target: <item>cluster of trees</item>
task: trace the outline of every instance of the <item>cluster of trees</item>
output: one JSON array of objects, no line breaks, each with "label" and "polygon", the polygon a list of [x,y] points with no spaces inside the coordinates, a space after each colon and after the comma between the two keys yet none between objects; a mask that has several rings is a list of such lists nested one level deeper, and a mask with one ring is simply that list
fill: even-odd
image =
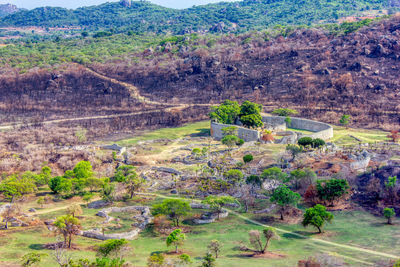
[{"label": "cluster of trees", "polygon": [[219,123],[226,124],[235,124],[240,121],[245,127],[252,128],[258,128],[263,126],[262,118],[260,114],[262,110],[262,106],[258,104],[248,101],[244,101],[240,106],[237,101],[225,100],[222,104],[218,106],[212,107],[209,115],[211,119]]},{"label": "cluster of trees", "polygon": [[52,169],[47,166],[44,166],[39,174],[36,174],[29,171],[22,173],[16,173],[8,176],[0,182],[0,192],[7,200],[8,198],[12,203],[14,199],[24,196],[23,195],[35,192],[39,186],[46,185],[50,181]]},{"label": "cluster of trees", "polygon": [[[96,6],[84,7],[74,10],[55,7],[38,8],[31,10],[21,10],[2,19],[2,25],[55,27],[64,26],[81,26],[91,30],[104,29],[118,29],[118,31],[153,32],[159,33],[166,32],[180,33],[191,30],[198,31],[210,30],[219,32],[256,30],[275,25],[309,25],[314,22],[325,21],[334,21],[340,17],[352,15],[362,10],[377,9],[383,8],[387,3],[383,0],[372,1],[368,0],[342,1],[323,0],[317,2],[309,0],[298,2],[297,1],[244,1],[237,3],[221,3],[202,6],[197,6],[187,9],[181,10],[166,8],[143,1],[133,1],[129,6],[118,3],[108,3]],[[332,27],[332,30],[350,32],[368,23],[368,22],[349,23],[339,28]],[[219,23],[224,23],[224,27],[214,27]],[[231,28],[232,23],[238,24],[238,28]]]}]

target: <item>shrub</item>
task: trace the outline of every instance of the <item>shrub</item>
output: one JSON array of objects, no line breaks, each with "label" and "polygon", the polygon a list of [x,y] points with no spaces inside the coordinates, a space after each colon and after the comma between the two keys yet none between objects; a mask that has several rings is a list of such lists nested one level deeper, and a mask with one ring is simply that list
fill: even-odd
[{"label": "shrub", "polygon": [[332,202],[340,198],[346,194],[347,194],[348,190],[350,187],[347,180],[343,179],[330,179],[332,180],[320,181],[322,180],[317,181],[317,185],[316,186],[317,192],[319,199],[324,200],[326,200]]},{"label": "shrub", "polygon": [[298,114],[299,113],[295,110],[287,108],[278,108],[280,109],[275,109],[272,113],[272,114],[284,117],[290,116]]},{"label": "shrub", "polygon": [[244,156],[243,159],[244,163],[248,163],[252,161],[253,161],[254,157],[252,156],[254,155],[248,154]]},{"label": "shrub", "polygon": [[313,139],[312,142],[312,147],[314,148],[318,148],[324,146],[326,144],[324,140],[319,138],[315,138],[317,139]]},{"label": "shrub", "polygon": [[305,147],[308,146],[312,146],[313,144],[313,139],[310,137],[303,137],[298,140],[298,145]]}]

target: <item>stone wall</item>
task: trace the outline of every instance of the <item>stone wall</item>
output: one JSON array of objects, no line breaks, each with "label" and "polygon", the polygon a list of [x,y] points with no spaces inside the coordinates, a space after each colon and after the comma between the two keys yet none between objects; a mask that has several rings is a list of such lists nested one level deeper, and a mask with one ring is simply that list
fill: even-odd
[{"label": "stone wall", "polygon": [[[291,117],[291,128],[295,128],[301,130],[305,130],[313,132],[312,134],[299,134],[298,136],[299,138],[307,136],[314,138],[320,138],[324,140],[327,140],[333,137],[333,128],[328,124],[316,121],[300,118]],[[271,129],[277,131],[286,131],[286,126],[285,117],[275,116],[263,116],[262,120],[265,125],[267,129]],[[235,125],[234,126],[238,128],[238,136],[242,139],[247,142],[252,141],[256,141],[260,139],[260,132],[256,130],[249,129],[239,126]],[[218,140],[222,139],[223,135],[222,129],[233,125],[221,124],[219,123],[211,122],[211,133],[212,137]]]},{"label": "stone wall", "polygon": [[259,140],[260,138],[260,132],[256,130],[249,129],[242,127],[234,125],[222,124],[214,122],[211,122],[211,133],[212,137],[218,140],[220,140],[223,138],[223,134],[222,129],[228,127],[234,126],[237,127],[238,131],[238,137],[242,139],[246,142]]}]

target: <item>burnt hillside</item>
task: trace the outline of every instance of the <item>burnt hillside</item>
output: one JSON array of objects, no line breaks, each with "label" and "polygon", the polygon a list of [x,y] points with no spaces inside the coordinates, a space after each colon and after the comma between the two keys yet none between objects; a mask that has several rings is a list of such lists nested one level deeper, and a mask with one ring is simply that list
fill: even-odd
[{"label": "burnt hillside", "polygon": [[[259,32],[237,35],[210,36],[190,42],[173,43],[169,42],[107,63],[91,63],[89,68],[72,64],[64,65],[52,70],[41,70],[33,69],[24,74],[8,71],[0,75],[0,117],[3,123],[25,120],[34,121],[118,114],[160,109],[163,105],[180,106],[179,113],[183,110],[182,104],[215,104],[225,99],[250,100],[263,104],[267,111],[277,107],[291,107],[300,111],[302,116],[337,123],[338,116],[344,113],[353,115],[355,125],[367,127],[398,128],[400,121],[400,17],[394,17],[373,24],[349,35],[333,35],[322,29],[297,29],[286,34],[282,33],[274,35]],[[207,114],[207,108],[203,106],[190,113],[190,121],[202,118]],[[123,123],[131,128],[142,125],[139,121],[148,117],[135,114],[135,123]],[[143,96],[150,101],[139,101]],[[181,113],[182,121],[187,114]],[[96,126],[86,121],[85,125]],[[160,112],[167,116],[166,111]]]},{"label": "burnt hillside", "polygon": [[250,98],[272,108],[279,106],[290,106],[301,110],[303,116],[317,118],[331,122],[337,120],[337,114],[350,113],[355,119],[355,124],[373,127],[400,124],[400,80],[398,75],[400,68],[400,17],[394,17],[388,20],[377,22],[354,33],[343,36],[331,35],[321,29],[307,29],[295,30],[286,37],[280,36],[271,38],[261,33],[248,34],[237,37],[233,35],[223,37],[212,47],[199,48],[195,49],[178,44],[170,44],[147,51],[142,55],[140,63],[131,65],[121,61],[103,65],[95,64],[94,68],[101,72],[136,85],[150,98],[165,101],[205,103],[216,103],[227,98],[241,100]]}]

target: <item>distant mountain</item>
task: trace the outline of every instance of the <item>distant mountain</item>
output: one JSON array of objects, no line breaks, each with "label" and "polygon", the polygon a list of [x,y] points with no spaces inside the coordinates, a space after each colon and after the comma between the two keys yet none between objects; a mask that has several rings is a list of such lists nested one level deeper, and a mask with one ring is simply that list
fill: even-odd
[{"label": "distant mountain", "polygon": [[17,6],[10,4],[0,4],[0,17],[4,17],[11,14],[18,12],[20,10],[17,7]]},{"label": "distant mountain", "polygon": [[54,7],[45,7],[22,11],[9,15],[1,20],[1,24],[17,26],[81,26],[91,30],[107,29],[111,28],[118,32],[128,30],[136,32],[150,32],[163,33],[167,32],[178,33],[209,31],[242,31],[263,29],[269,26],[280,24],[307,24],[325,22],[333,22],[342,17],[359,14],[372,11],[372,13],[387,7],[388,0],[265,0],[246,0],[239,2],[224,2],[199,6],[181,10],[162,7],[145,1],[138,1],[122,0],[121,2],[107,3],[96,6],[84,7],[73,10]]}]

